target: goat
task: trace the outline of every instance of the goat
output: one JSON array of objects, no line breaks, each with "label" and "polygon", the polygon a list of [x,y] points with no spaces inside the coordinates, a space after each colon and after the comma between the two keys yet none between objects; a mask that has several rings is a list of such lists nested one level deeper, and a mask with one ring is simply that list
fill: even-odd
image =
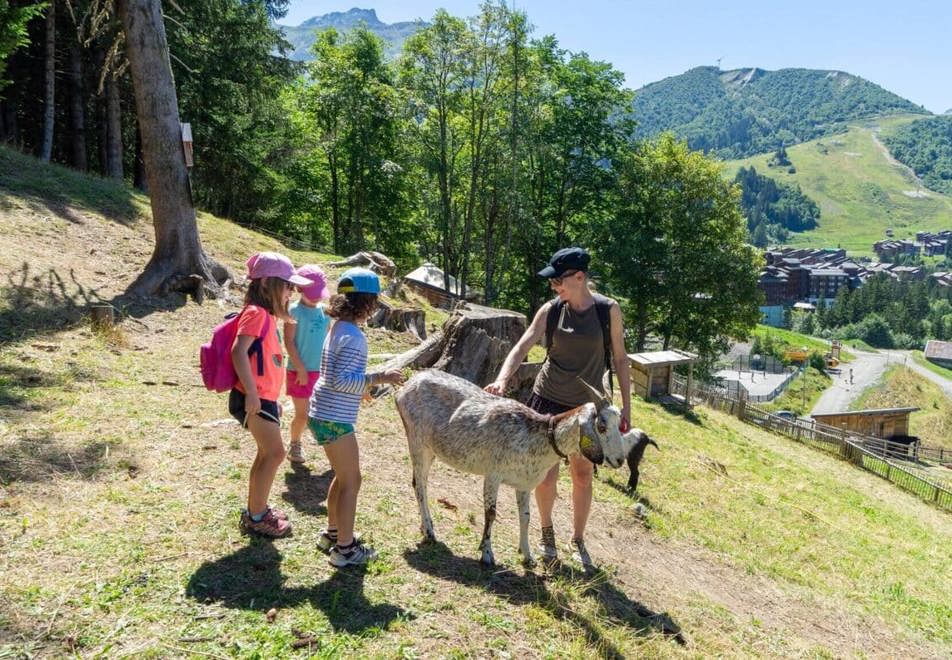
[{"label": "goat", "polygon": [[427,370],[414,375],[396,395],[396,405],[406,431],[413,474],[413,485],[421,515],[421,530],[426,540],[436,539],[427,501],[427,485],[429,470],[435,457],[462,471],[484,476],[483,492],[485,523],[480,547],[482,564],[495,564],[491,544],[491,529],[496,513],[496,504],[499,486],[503,483],[515,487],[520,520],[519,550],[527,566],[533,563],[528,537],[530,494],[559,460],[578,452],[597,465],[603,462],[614,468],[620,467],[643,432],[635,430],[623,435],[619,432],[620,411],[601,394],[589,387],[591,398],[595,401],[556,416],[542,415],[513,400],[492,395],[470,382],[438,370]]},{"label": "goat", "polygon": [[634,493],[637,489],[639,478],[639,464],[643,457],[646,448],[649,444],[660,450],[656,442],[645,433],[641,431],[634,445],[628,455],[626,460],[630,471],[627,488],[630,493]]}]

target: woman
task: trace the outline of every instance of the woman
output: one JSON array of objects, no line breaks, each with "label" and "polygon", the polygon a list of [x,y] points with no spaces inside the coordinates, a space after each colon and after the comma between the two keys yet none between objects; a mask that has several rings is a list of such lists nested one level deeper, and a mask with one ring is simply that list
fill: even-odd
[{"label": "woman", "polygon": [[[612,366],[617,375],[622,398],[621,432],[627,432],[630,426],[630,390],[629,361],[625,351],[622,314],[616,301],[591,294],[588,278],[589,255],[583,248],[571,247],[557,251],[543,270],[537,274],[547,280],[558,298],[541,306],[527,330],[509,353],[495,381],[485,387],[486,392],[503,396],[509,381],[523,362],[531,347],[547,335],[546,327],[552,305],[559,305],[547,358],[536,379],[527,405],[541,414],[558,414],[589,402],[590,398],[578,377],[601,392],[605,371],[605,341],[597,307],[608,307]],[[584,534],[592,503],[593,464],[579,454],[570,457],[574,529],[571,543],[574,559],[589,567],[592,561],[584,545]],[[540,549],[543,559],[552,561],[558,558],[551,513],[557,496],[558,465],[551,470],[535,492],[542,528],[542,543]]]}]

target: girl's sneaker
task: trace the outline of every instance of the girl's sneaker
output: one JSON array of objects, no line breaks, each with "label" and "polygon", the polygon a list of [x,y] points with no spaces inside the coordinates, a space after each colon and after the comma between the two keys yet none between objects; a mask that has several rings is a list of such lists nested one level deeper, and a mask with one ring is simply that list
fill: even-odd
[{"label": "girl's sneaker", "polygon": [[287,456],[288,461],[292,463],[304,463],[306,460],[303,454],[302,445],[301,441],[296,442],[292,441],[290,444],[289,450]]},{"label": "girl's sneaker", "polygon": [[[337,538],[336,534],[332,536],[325,527],[320,532],[317,543],[319,549],[326,553],[330,552],[337,542]],[[354,533],[353,537],[355,541],[360,541],[361,535],[358,533]]]},{"label": "girl's sneaker", "polygon": [[253,534],[273,538],[279,538],[287,536],[291,532],[292,528],[291,524],[288,520],[279,518],[275,514],[274,510],[269,508],[262,519],[255,522],[247,511],[243,511],[240,518],[239,527],[242,533],[247,534]]},{"label": "girl's sneaker", "polygon": [[368,563],[377,557],[376,551],[371,547],[362,545],[359,541],[355,541],[350,547],[342,550],[339,546],[335,545],[331,550],[329,554],[329,562],[334,566],[340,568],[353,565],[363,565]]}]

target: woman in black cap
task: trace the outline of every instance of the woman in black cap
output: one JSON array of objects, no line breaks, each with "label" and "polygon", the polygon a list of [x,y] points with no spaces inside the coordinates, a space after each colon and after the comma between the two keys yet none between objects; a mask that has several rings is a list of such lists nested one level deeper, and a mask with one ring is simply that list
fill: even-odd
[{"label": "woman in black cap", "polygon": [[[545,337],[549,341],[548,356],[537,377],[527,405],[541,414],[558,414],[588,402],[590,398],[579,379],[602,392],[605,372],[609,359],[617,375],[622,398],[621,432],[626,432],[630,426],[630,383],[628,358],[625,350],[623,321],[619,305],[613,300],[592,293],[588,285],[589,254],[583,248],[571,247],[558,250],[538,275],[547,279],[557,298],[541,306],[527,330],[509,353],[495,381],[485,387],[486,391],[499,396],[504,395],[508,383],[532,347]],[[593,464],[579,454],[570,457],[574,528],[572,541],[573,557],[586,566],[592,564],[583,540],[592,502]],[[557,494],[558,466],[555,466],[535,491],[542,527],[541,555],[549,562],[558,558],[552,522],[552,512]],[[607,326],[609,336],[602,330]]]}]

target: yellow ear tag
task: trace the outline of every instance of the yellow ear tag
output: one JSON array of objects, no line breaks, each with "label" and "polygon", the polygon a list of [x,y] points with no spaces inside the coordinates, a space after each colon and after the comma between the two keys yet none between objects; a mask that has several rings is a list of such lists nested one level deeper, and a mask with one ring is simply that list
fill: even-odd
[{"label": "yellow ear tag", "polygon": [[580,434],[580,448],[587,449],[591,448],[593,441],[589,436],[584,434]]}]

